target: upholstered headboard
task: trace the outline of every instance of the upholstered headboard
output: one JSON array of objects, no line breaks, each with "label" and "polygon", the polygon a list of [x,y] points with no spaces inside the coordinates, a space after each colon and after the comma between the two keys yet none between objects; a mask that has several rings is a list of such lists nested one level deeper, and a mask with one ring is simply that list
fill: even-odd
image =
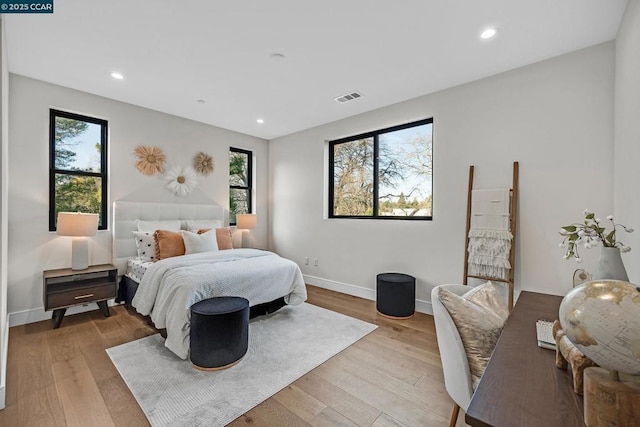
[{"label": "upholstered headboard", "polygon": [[113,205],[113,263],[118,269],[118,274],[122,275],[126,272],[127,260],[137,256],[137,251],[133,231],[137,231],[136,220],[154,221],[161,220],[182,220],[183,229],[186,221],[201,220],[217,220],[224,221],[224,209],[221,205],[209,204],[191,204],[157,203],[121,201],[116,201]]}]

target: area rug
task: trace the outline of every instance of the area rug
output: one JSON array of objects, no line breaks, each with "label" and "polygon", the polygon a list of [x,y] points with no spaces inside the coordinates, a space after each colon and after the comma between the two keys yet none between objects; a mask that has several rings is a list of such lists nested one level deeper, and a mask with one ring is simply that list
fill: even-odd
[{"label": "area rug", "polygon": [[164,347],[164,339],[158,334],[108,349],[108,354],[150,422],[152,426],[224,426],[374,330],[375,325],[309,304],[305,303],[297,306],[287,306],[272,314],[253,319],[249,326],[249,349],[243,359],[231,368],[221,371],[205,372],[194,369],[189,361],[180,359]]}]

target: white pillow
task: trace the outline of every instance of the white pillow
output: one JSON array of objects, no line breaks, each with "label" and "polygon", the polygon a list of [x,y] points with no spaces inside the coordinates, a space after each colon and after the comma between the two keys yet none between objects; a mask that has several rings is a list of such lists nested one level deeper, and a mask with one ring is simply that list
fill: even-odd
[{"label": "white pillow", "polygon": [[204,252],[217,251],[218,249],[216,233],[215,228],[205,233],[201,234],[197,234],[190,231],[181,231],[185,248],[185,255]]},{"label": "white pillow", "polygon": [[155,244],[154,240],[153,231],[142,231],[144,232],[136,231],[131,232],[134,234],[139,258],[145,261],[155,261]]},{"label": "white pillow", "polygon": [[208,229],[223,228],[222,220],[190,220],[185,222],[185,227],[187,230],[197,232],[197,230],[205,228]]},{"label": "white pillow", "polygon": [[170,220],[148,221],[136,220],[137,227],[140,232],[144,231],[153,233],[155,231],[159,229],[173,231],[180,231],[180,220]]}]

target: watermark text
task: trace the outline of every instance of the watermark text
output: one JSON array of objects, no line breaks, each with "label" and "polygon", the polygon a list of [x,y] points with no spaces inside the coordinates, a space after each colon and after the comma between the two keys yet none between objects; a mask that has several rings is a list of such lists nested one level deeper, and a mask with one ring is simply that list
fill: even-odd
[{"label": "watermark text", "polygon": [[41,0],[37,1],[29,0],[0,0],[0,13],[53,13],[54,9],[53,4],[53,0]]}]

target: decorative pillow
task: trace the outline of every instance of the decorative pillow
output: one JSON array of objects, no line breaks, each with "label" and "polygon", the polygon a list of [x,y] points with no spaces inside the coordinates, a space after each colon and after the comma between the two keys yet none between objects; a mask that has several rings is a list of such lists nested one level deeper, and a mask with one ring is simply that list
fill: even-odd
[{"label": "decorative pillow", "polygon": [[471,290],[461,297],[443,288],[439,289],[438,295],[441,302],[446,307],[458,330],[467,356],[474,390],[479,382],[500,335],[508,314],[508,310],[500,292],[493,283],[488,282]]},{"label": "decorative pillow", "polygon": [[180,220],[169,220],[149,221],[145,221],[137,219],[136,222],[138,231],[147,231],[152,233],[157,230],[161,230],[180,231]]},{"label": "decorative pillow", "polygon": [[181,231],[184,243],[185,250],[185,254],[190,254],[195,253],[217,251],[218,249],[215,229],[204,233],[194,233],[190,231]]},{"label": "decorative pillow", "polygon": [[193,232],[197,232],[200,229],[205,229],[220,228],[224,226],[221,220],[190,220],[186,222],[186,229]]},{"label": "decorative pillow", "polygon": [[152,232],[141,232],[133,231],[132,233],[134,234],[139,258],[145,261],[155,261],[155,246],[154,237]]},{"label": "decorative pillow", "polygon": [[506,299],[506,294],[502,292],[506,287],[498,285],[490,281],[488,281],[481,285],[474,287],[463,295],[464,298],[496,314],[505,321],[509,314]]},{"label": "decorative pillow", "polygon": [[154,261],[156,261],[172,257],[184,255],[185,253],[185,248],[182,235],[180,231],[156,230],[154,234],[156,257]]},{"label": "decorative pillow", "polygon": [[[217,241],[218,250],[224,250],[233,249],[232,238],[232,234],[230,229],[225,227],[225,228],[215,228]],[[202,234],[208,232],[211,228],[198,229],[197,234]]]}]

